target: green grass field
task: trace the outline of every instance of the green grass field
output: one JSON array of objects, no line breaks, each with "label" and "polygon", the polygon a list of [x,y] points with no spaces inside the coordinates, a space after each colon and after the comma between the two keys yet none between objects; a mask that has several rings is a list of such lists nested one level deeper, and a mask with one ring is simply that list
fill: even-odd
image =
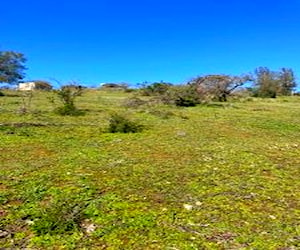
[{"label": "green grass field", "polygon": [[[181,108],[151,104],[129,109],[123,105],[124,101],[135,93],[109,92],[94,90],[86,90],[76,101],[77,106],[85,111],[86,115],[74,117],[56,115],[53,110],[58,103],[51,103],[51,93],[35,92],[27,114],[21,114],[22,98],[17,96],[0,96],[0,249],[158,249],[259,249],[294,250],[300,247],[300,97],[290,97],[271,99],[255,99],[187,108]],[[126,134],[105,132],[112,112],[123,113],[144,126],[143,132]]]}]

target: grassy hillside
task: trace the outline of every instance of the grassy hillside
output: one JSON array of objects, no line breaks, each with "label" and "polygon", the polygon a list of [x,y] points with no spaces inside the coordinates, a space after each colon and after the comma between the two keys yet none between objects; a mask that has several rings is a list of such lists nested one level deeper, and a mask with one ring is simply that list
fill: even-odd
[{"label": "grassy hillside", "polygon": [[[23,97],[8,95],[0,98],[0,248],[65,249],[257,249],[299,249],[300,245],[300,167],[300,98],[256,99],[188,108],[181,108],[151,104],[127,109],[123,103],[135,93],[112,92],[86,90],[77,100],[76,105],[87,113],[83,116],[73,117],[56,115],[52,110],[59,104],[52,99],[52,93],[35,92],[25,115],[19,112]],[[125,114],[131,119],[145,126],[141,133],[105,133],[110,115],[114,112]]]}]

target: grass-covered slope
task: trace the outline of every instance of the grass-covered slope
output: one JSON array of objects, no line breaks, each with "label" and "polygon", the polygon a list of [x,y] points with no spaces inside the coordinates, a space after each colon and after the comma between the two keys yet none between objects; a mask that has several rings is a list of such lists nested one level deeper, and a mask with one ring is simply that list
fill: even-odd
[{"label": "grass-covered slope", "polygon": [[[0,248],[67,249],[270,249],[298,249],[300,245],[300,104],[300,99],[296,97],[235,102],[223,105],[200,106],[191,108],[178,108],[165,106],[145,105],[138,108],[126,108],[121,104],[132,94],[86,90],[82,97],[78,97],[76,104],[87,113],[83,116],[65,117],[52,113],[54,108],[48,93],[34,93],[29,113],[23,114],[18,112],[22,103],[22,97],[0,96]],[[106,132],[110,113],[124,113],[144,126],[143,132],[123,134]]]}]

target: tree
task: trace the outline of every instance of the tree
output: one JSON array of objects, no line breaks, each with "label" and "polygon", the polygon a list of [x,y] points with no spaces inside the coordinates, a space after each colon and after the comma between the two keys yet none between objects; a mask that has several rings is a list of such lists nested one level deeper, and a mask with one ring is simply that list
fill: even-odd
[{"label": "tree", "polygon": [[294,73],[292,69],[288,68],[282,68],[280,72],[279,73],[279,82],[280,86],[279,90],[280,94],[285,95],[291,95],[293,91],[297,85],[296,82],[296,78]]},{"label": "tree", "polygon": [[276,98],[277,95],[291,95],[293,90],[296,86],[296,79],[293,70],[288,68],[282,68],[281,71],[272,71],[266,67],[260,67],[255,70],[255,83],[254,92],[255,96],[262,97],[267,97]]},{"label": "tree", "polygon": [[231,95],[233,91],[239,87],[252,80],[249,75],[241,76],[218,75],[209,75],[205,76],[198,77],[189,82],[190,85],[195,85],[197,89],[197,92],[201,100],[207,100],[205,101],[213,100],[217,100],[221,102],[226,102],[229,95]]},{"label": "tree", "polygon": [[21,53],[16,52],[12,51],[0,51],[0,83],[4,83],[15,84],[17,83],[24,78],[25,74],[24,75],[24,71],[26,68],[24,64],[25,64],[26,60],[25,56]]},{"label": "tree", "polygon": [[279,88],[278,76],[276,72],[270,70],[269,68],[265,67],[260,67],[254,70],[256,71],[254,72],[255,76],[255,80],[254,95],[258,97],[265,97],[276,98]]}]

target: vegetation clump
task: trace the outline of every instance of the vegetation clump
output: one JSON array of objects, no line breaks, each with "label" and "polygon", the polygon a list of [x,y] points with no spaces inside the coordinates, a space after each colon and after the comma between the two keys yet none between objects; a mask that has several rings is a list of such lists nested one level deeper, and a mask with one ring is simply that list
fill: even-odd
[{"label": "vegetation clump", "polygon": [[136,122],[131,120],[123,115],[115,113],[116,114],[112,114],[109,120],[108,132],[111,133],[135,133],[140,132],[143,130],[143,126],[140,124]]},{"label": "vegetation clump", "polygon": [[161,96],[161,101],[165,104],[175,105],[179,107],[193,107],[201,103],[201,100],[198,95],[194,86],[190,85],[177,85],[179,86],[174,86],[172,87],[166,92],[162,95]]},{"label": "vegetation clump", "polygon": [[171,83],[167,83],[162,81],[160,82],[155,82],[147,85],[141,88],[141,91],[142,95],[147,96],[149,96],[162,95],[166,93],[172,85]]},{"label": "vegetation clump", "polygon": [[254,76],[255,74],[254,81],[254,87],[252,88],[253,96],[257,97],[268,98],[275,98],[278,96],[291,96],[296,86],[296,78],[292,69],[288,68],[283,68],[279,71],[273,71],[266,67],[260,67],[255,69]]},{"label": "vegetation clump", "polygon": [[146,101],[141,99],[141,98],[136,97],[133,97],[126,99],[124,103],[124,106],[128,108],[137,108],[146,104],[148,102]]},{"label": "vegetation clump", "polygon": [[66,85],[55,91],[55,92],[59,98],[63,105],[59,107],[54,111],[59,114],[65,116],[77,116],[85,114],[82,110],[78,109],[75,105],[75,100],[77,97],[82,95],[83,90],[82,86],[78,85],[73,84],[69,85]]},{"label": "vegetation clump", "polygon": [[63,234],[74,231],[79,229],[80,223],[83,219],[83,211],[85,204],[81,201],[75,200],[65,197],[63,200],[63,198],[53,201],[45,207],[38,210],[37,218],[32,225],[32,230],[38,235],[43,235],[48,234],[52,235],[57,234]]}]

